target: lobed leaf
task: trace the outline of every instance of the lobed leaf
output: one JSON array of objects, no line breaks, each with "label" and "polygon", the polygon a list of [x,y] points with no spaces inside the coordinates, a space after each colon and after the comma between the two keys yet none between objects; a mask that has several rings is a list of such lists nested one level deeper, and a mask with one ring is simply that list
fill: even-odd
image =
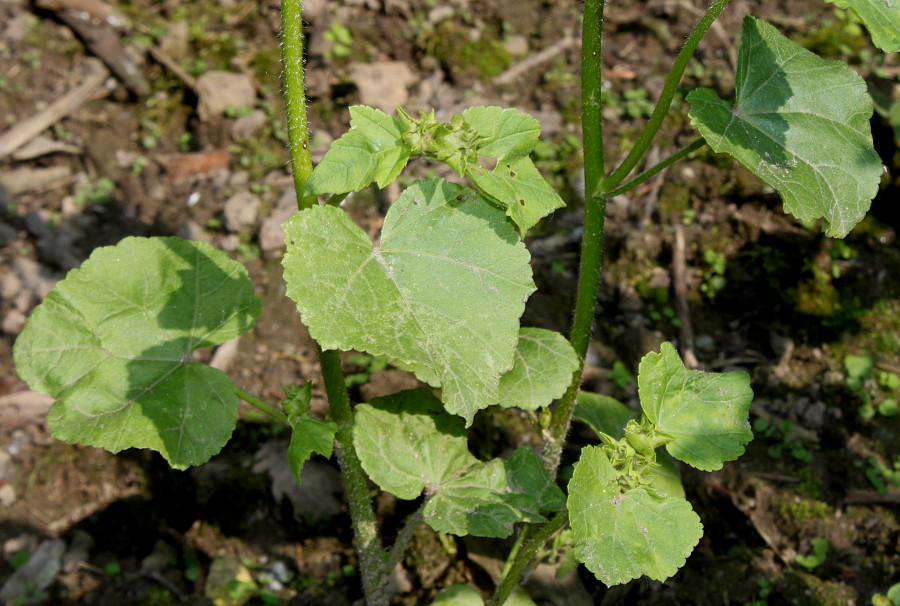
[{"label": "lobed leaf", "polygon": [[468,126],[478,134],[480,138],[477,148],[478,154],[506,161],[514,160],[526,155],[534,148],[538,141],[540,133],[540,125],[536,119],[529,115],[514,109],[492,106],[488,107],[470,107],[461,114]]},{"label": "lobed leaf", "polygon": [[328,458],[332,455],[335,437],[338,428],[336,423],[324,421],[313,417],[303,416],[302,417],[289,419],[292,431],[290,443],[287,450],[287,454],[290,468],[295,479],[299,484],[303,466],[314,452]]},{"label": "lobed leaf", "polygon": [[842,9],[850,9],[862,20],[869,32],[875,45],[885,52],[900,52],[900,4],[892,0],[828,0]]},{"label": "lobed leaf", "polygon": [[289,245],[283,261],[288,294],[295,302],[311,334],[326,349],[357,350],[388,357],[399,367],[414,372],[420,380],[443,389],[443,401],[448,411],[463,416],[470,425],[475,412],[498,401],[500,376],[511,369],[525,300],[534,290],[528,252],[502,212],[465,188],[439,180],[417,182],[403,193],[386,214],[380,242],[375,243],[339,208],[318,206],[302,211],[283,225]]},{"label": "lobed leaf", "polygon": [[460,535],[506,537],[512,534],[514,523],[543,521],[540,510],[562,507],[562,495],[542,467],[536,453],[520,448],[508,462],[496,459],[484,464],[469,453],[462,419],[445,414],[440,403],[426,388],[399,392],[355,407],[354,444],[363,467],[371,479],[383,489],[403,499],[414,499],[424,492],[430,497],[424,511],[424,519],[434,530]]},{"label": "lobed leaf", "polygon": [[523,234],[540,220],[565,204],[553,188],[541,175],[530,158],[526,156],[513,160],[501,160],[491,172],[477,166],[469,168],[467,175],[483,194],[501,206],[515,223]]},{"label": "lobed leaf", "polygon": [[573,373],[578,369],[578,357],[568,340],[557,332],[536,328],[521,328],[513,368],[502,377],[500,382],[501,406],[506,407],[514,406],[527,410],[534,410],[540,407],[549,405],[553,400],[562,396],[571,382]]},{"label": "lobed leaf", "polygon": [[621,584],[644,575],[661,582],[672,575],[682,566],[702,535],[702,524],[686,500],[675,497],[660,497],[640,488],[621,492],[615,479],[613,467],[600,447],[587,446],[583,449],[569,485],[568,507],[570,523],[576,539],[574,555],[600,580],[607,585]]},{"label": "lobed leaf", "polygon": [[365,106],[351,106],[351,129],[334,142],[309,177],[306,187],[309,194],[340,193],[359,191],[374,182],[380,187],[384,187],[396,178],[405,166],[412,151],[402,140],[402,126],[398,119],[376,109]]},{"label": "lobed leaf", "polygon": [[662,343],[659,353],[650,353],[644,356],[639,366],[638,389],[641,405],[646,416],[658,429],[673,439],[665,447],[673,457],[701,470],[709,471],[720,469],[724,461],[736,459],[744,452],[744,446],[753,438],[748,419],[752,394],[749,375],[742,372],[712,373],[686,370],[672,344]]},{"label": "lobed leaf", "polygon": [[34,389],[57,398],[47,418],[52,434],[63,441],[101,447],[114,452],[131,447],[156,449],[175,468],[182,469],[205,462],[227,442],[236,424],[238,400],[233,383],[223,372],[192,361],[192,350],[219,344],[252,328],[261,308],[245,268],[205,243],[171,238],[126,238],[113,246],[96,249],[82,267],[70,272],[35,310],[15,344],[14,357],[19,375]]},{"label": "lobed leaf", "polygon": [[783,36],[771,25],[748,16],[744,19],[736,75],[736,100],[733,106],[708,89],[697,89],[687,96],[691,121],[714,151],[729,154],[781,194],[786,211],[806,222],[823,216],[825,233],[831,236],[844,237],[863,218],[877,192],[883,169],[882,162],[873,147],[869,120],[874,110],[863,79],[843,62],[823,60]]}]

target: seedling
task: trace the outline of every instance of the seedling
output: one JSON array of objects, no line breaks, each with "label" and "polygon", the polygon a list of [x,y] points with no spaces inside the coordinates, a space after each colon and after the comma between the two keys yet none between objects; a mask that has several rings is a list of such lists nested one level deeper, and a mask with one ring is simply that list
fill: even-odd
[{"label": "seedling", "polygon": [[[867,457],[868,466],[865,471],[865,475],[874,488],[880,493],[887,493],[889,487],[900,487],[900,455],[898,455],[891,467],[874,457]],[[861,460],[859,462],[861,467]]]},{"label": "seedling", "polygon": [[771,458],[780,458],[785,451],[794,458],[803,462],[809,462],[812,458],[811,450],[814,446],[807,447],[803,445],[799,438],[793,431],[793,422],[789,420],[783,420],[777,426],[764,417],[759,417],[753,421],[753,428],[756,433],[761,434],[765,437],[776,442],[767,448],[767,453]]},{"label": "seedling", "polygon": [[[586,0],[583,24],[582,103],[586,195],[580,271],[570,339],[549,330],[519,325],[526,301],[535,288],[523,236],[542,219],[565,204],[537,170],[530,155],[539,138],[539,122],[517,109],[473,106],[443,122],[433,112],[388,114],[369,107],[351,107],[350,130],[334,142],[314,171],[310,160],[302,71],[303,59],[300,0],[282,0],[283,65],[288,127],[299,212],[284,224],[288,249],[283,262],[287,289],[317,345],[329,407],[326,421],[310,415],[310,384],[288,388],[280,408],[238,388],[226,374],[192,360],[195,348],[215,346],[252,328],[261,308],[245,268],[205,243],[169,238],[131,238],[95,251],[80,269],[72,271],[33,313],[15,346],[16,369],[33,388],[57,398],[47,420],[56,438],[119,451],[127,447],[153,448],[178,470],[203,463],[219,451],[235,429],[239,398],[292,428],[288,457],[295,477],[312,453],[339,456],[359,558],[359,574],[368,604],[387,605],[386,583],[421,522],[440,533],[516,539],[489,603],[532,603],[517,587],[523,572],[555,534],[569,526],[573,556],[603,583],[614,586],[642,576],[663,581],[677,572],[702,536],[702,524],[685,497],[670,457],[701,470],[715,470],[740,456],[749,440],[750,377],[744,372],[708,373],[686,369],[669,342],[642,358],[637,375],[640,418],[613,400],[579,390],[598,292],[606,199],[625,192],[704,145],[732,156],[782,194],[785,210],[804,222],[821,218],[825,234],[843,238],[866,213],[884,169],[872,146],[868,121],[873,109],[863,81],[851,68],[805,51],[761,19],[744,18],[738,55],[735,103],[722,100],[710,89],[688,93],[689,117],[702,136],[626,182],[649,148],[671,104],[695,47],[729,1],[714,0],[685,42],[648,121],[620,165],[608,172],[604,166],[600,95],[602,0]],[[412,182],[388,210],[379,237],[373,242],[337,204],[351,192],[392,183],[414,155],[448,165],[467,185],[431,178]],[[521,446],[506,458],[479,460],[468,449],[467,429],[482,410],[495,405],[533,411],[540,451]],[[351,406],[338,350],[386,357],[433,388],[408,390]],[[388,549],[382,545],[368,483],[419,506]],[[582,448],[565,493],[555,479],[576,403],[579,417],[594,428],[599,444]],[[869,16],[866,2],[850,2],[885,50],[896,46],[900,6]],[[482,603],[475,588],[445,588],[436,602],[457,598]]]},{"label": "seedling", "polygon": [[328,30],[324,32],[323,37],[329,44],[328,50],[326,51],[326,55],[335,58],[344,58],[349,57],[352,53],[353,40],[351,31],[344,25],[338,21],[334,20]]},{"label": "seedling", "polygon": [[745,602],[743,606],[767,606],[768,602],[767,600],[772,590],[772,584],[766,579],[761,578],[756,580],[759,588],[756,599],[750,602]]},{"label": "seedling", "polygon": [[850,354],[845,357],[844,362],[847,373],[846,384],[857,396],[862,403],[859,409],[860,416],[866,419],[874,417],[876,411],[886,417],[892,417],[900,413],[900,407],[897,400],[897,395],[900,391],[900,375],[892,371],[876,368],[874,359],[870,356],[863,356]]},{"label": "seedling", "polygon": [[829,548],[829,543],[825,538],[816,537],[811,540],[812,548],[812,553],[805,555],[797,555],[795,561],[801,566],[811,572],[824,563],[826,559]]}]

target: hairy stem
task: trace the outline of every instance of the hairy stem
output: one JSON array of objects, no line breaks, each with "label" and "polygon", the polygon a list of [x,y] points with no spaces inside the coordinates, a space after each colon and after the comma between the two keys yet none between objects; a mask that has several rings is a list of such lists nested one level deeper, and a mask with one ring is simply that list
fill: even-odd
[{"label": "hairy stem", "polygon": [[336,437],[336,452],[348,501],[356,546],[360,562],[360,572],[367,605],[372,606],[386,605],[388,601],[383,589],[386,572],[382,564],[383,551],[378,527],[369,493],[367,478],[357,454],[352,440],[353,416],[344,380],[340,357],[338,351],[318,348],[321,367],[331,416],[338,426]]},{"label": "hairy stem", "polygon": [[588,194],[585,200],[585,213],[574,317],[570,340],[580,360],[579,366],[565,395],[557,402],[544,438],[543,463],[552,476],[556,474],[580,384],[584,361],[590,338],[600,274],[605,222],[606,197],[596,195],[604,170],[600,92],[602,61],[602,34],[601,29],[605,0],[586,0],[583,26],[581,82],[582,94],[582,125],[584,145],[585,190]]},{"label": "hairy stem", "polygon": [[671,155],[650,168],[641,173],[629,181],[612,190],[604,192],[604,195],[611,198],[626,192],[632,189],[650,178],[682,158],[697,150],[706,144],[705,139],[699,138],[689,144],[682,147]]},{"label": "hairy stem", "polygon": [[290,425],[286,415],[270,404],[259,398],[241,389],[237,389],[237,397],[267,414],[275,420],[285,425]]},{"label": "hairy stem", "polygon": [[424,520],[424,510],[427,500],[424,500],[417,510],[407,517],[404,524],[390,549],[389,554],[384,567],[386,572],[392,571],[397,564],[403,557],[409,544],[414,536],[417,528]]},{"label": "hairy stem", "polygon": [[631,171],[645,154],[668,112],[679,82],[689,61],[700,41],[730,0],[714,0],[690,34],[675,60],[656,105],[641,135],[620,166],[608,176],[593,190],[586,187],[586,191],[591,191],[597,194],[615,189]]},{"label": "hairy stem", "polygon": [[[387,600],[381,582],[385,574],[382,564],[383,552],[378,528],[368,491],[367,477],[358,458],[352,439],[353,416],[338,351],[324,351],[317,346],[324,384],[329,404],[329,413],[338,426],[336,438],[336,452],[348,500],[360,566],[361,577],[367,604],[374,606],[387,605]],[[303,197],[307,178],[312,170],[306,114],[306,102],[302,66],[303,50],[301,0],[282,0],[282,56],[285,100],[291,161],[299,210],[309,207],[316,203],[315,197]]]},{"label": "hairy stem", "polygon": [[281,0],[281,43],[282,75],[292,170],[299,210],[312,206],[316,201],[315,197],[303,197],[306,181],[312,170],[312,164],[309,148],[309,141],[303,68],[304,43],[302,29],[301,0]]},{"label": "hairy stem", "polygon": [[568,512],[564,510],[534,532],[530,539],[524,542],[505,575],[496,589],[494,594],[488,602],[488,606],[499,606],[506,603],[508,597],[518,584],[519,580],[525,569],[536,557],[538,551],[554,534],[562,529],[568,523]]}]

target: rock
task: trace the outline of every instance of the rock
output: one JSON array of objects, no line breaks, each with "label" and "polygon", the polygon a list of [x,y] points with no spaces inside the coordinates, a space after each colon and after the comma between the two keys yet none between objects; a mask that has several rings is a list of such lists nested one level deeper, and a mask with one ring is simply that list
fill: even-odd
[{"label": "rock", "polygon": [[28,596],[34,596],[48,587],[61,569],[61,559],[65,549],[65,543],[60,540],[48,540],[41,543],[37,549],[31,554],[27,562],[10,576],[0,590],[0,603],[5,604],[12,601],[26,600]]},{"label": "rock", "polygon": [[237,118],[231,127],[231,134],[234,139],[239,140],[248,140],[259,134],[266,125],[267,119],[265,112],[259,110],[255,110],[248,115]]},{"label": "rock", "polygon": [[210,237],[201,226],[192,221],[188,220],[178,226],[175,231],[175,235],[184,239],[208,242],[210,241]]},{"label": "rock", "polygon": [[46,187],[59,181],[67,179],[71,176],[72,172],[69,166],[52,166],[33,168],[27,167],[4,171],[0,171],[0,185],[10,196]]},{"label": "rock", "polygon": [[328,16],[327,4],[327,0],[304,0],[302,11],[303,20],[309,24],[313,24],[321,21]]},{"label": "rock", "polygon": [[529,47],[528,41],[526,37],[519,35],[513,35],[506,39],[503,44],[507,51],[514,57],[520,57],[525,55],[528,53]]},{"label": "rock", "polygon": [[409,97],[407,87],[415,83],[418,79],[405,62],[399,61],[380,61],[367,64],[355,63],[350,66],[350,78],[359,91],[361,104],[377,107],[386,112],[393,113],[398,105],[402,105],[406,103]]},{"label": "rock", "polygon": [[4,507],[12,507],[16,502],[17,496],[14,487],[10,484],[5,484],[0,487],[0,504]]},{"label": "rock", "polygon": [[67,573],[76,571],[90,559],[90,552],[94,544],[93,537],[88,533],[80,529],[76,529],[72,531],[72,537],[67,550],[62,559],[62,570]]},{"label": "rock", "polygon": [[227,229],[232,232],[238,232],[253,225],[256,221],[258,211],[262,201],[256,196],[248,192],[240,192],[230,197],[225,203],[224,208],[224,224]]},{"label": "rock", "polygon": [[212,561],[204,587],[204,595],[216,606],[240,606],[244,604],[251,598],[256,587],[253,577],[249,570],[235,559],[228,557],[217,557]]},{"label": "rock", "polygon": [[240,239],[237,235],[233,234],[229,234],[222,237],[219,241],[218,248],[224,251],[229,252],[233,252],[237,250],[240,245]]},{"label": "rock", "polygon": [[3,248],[9,245],[15,241],[18,235],[18,231],[11,226],[1,221],[0,222],[0,248]]},{"label": "rock", "polygon": [[10,335],[18,335],[22,330],[27,319],[27,318],[22,312],[17,309],[11,309],[5,316],[0,327],[3,333]]},{"label": "rock", "polygon": [[161,50],[175,60],[179,62],[187,57],[190,51],[189,28],[187,21],[176,21],[169,24],[164,34],[159,38],[158,43]]},{"label": "rock", "polygon": [[213,150],[215,151],[179,154],[169,157],[165,164],[165,170],[171,185],[177,185],[197,178],[210,176],[218,171],[227,171],[230,157],[227,150]]},{"label": "rock", "polygon": [[5,274],[0,280],[0,300],[12,301],[21,290],[22,287],[21,280],[15,272],[10,271],[5,273]]},{"label": "rock", "polygon": [[[34,260],[24,257],[18,257],[13,264],[13,270],[19,279],[22,288],[17,301],[21,298],[21,294],[26,293],[32,301],[41,300],[53,289],[58,281],[56,276]],[[29,311],[28,307],[20,307],[16,308],[23,312]]]},{"label": "rock", "polygon": [[256,90],[253,78],[244,74],[221,71],[206,71],[197,80],[198,114],[201,120],[206,121],[216,117],[224,115],[229,108],[235,109],[254,106],[256,99]]}]

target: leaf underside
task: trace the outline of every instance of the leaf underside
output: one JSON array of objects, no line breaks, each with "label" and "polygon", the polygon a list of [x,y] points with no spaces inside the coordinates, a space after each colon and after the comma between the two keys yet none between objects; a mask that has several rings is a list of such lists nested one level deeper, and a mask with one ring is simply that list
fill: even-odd
[{"label": "leaf underside", "polygon": [[463,416],[470,425],[475,412],[497,402],[500,376],[511,369],[525,300],[534,290],[528,252],[503,213],[467,189],[439,180],[416,182],[389,208],[379,242],[375,243],[340,209],[321,205],[302,211],[283,225],[289,245],[283,261],[288,295],[294,300],[313,337],[326,349],[357,350],[388,357],[399,367],[414,372],[419,379],[443,390],[443,401],[448,411]]},{"label": "leaf underside", "polygon": [[729,154],[781,194],[786,211],[806,222],[823,217],[825,233],[831,236],[844,237],[864,217],[878,189],[883,169],[882,162],[873,147],[869,121],[874,110],[864,80],[843,62],[824,60],[787,39],[768,23],[747,16],[743,23],[736,77],[736,100],[733,106],[717,97],[711,89],[697,89],[687,96],[691,121],[714,151]]},{"label": "leaf underside", "polygon": [[14,355],[17,370],[33,389],[58,398],[47,419],[53,435],[64,441],[101,447],[116,452],[129,447],[148,448],[159,451],[173,467],[181,469],[205,462],[226,443],[236,424],[238,402],[233,383],[223,372],[192,361],[191,351],[221,343],[252,328],[261,308],[244,267],[206,244],[173,238],[128,238],[113,246],[96,249],[81,268],[71,272],[34,312],[16,343]]}]

